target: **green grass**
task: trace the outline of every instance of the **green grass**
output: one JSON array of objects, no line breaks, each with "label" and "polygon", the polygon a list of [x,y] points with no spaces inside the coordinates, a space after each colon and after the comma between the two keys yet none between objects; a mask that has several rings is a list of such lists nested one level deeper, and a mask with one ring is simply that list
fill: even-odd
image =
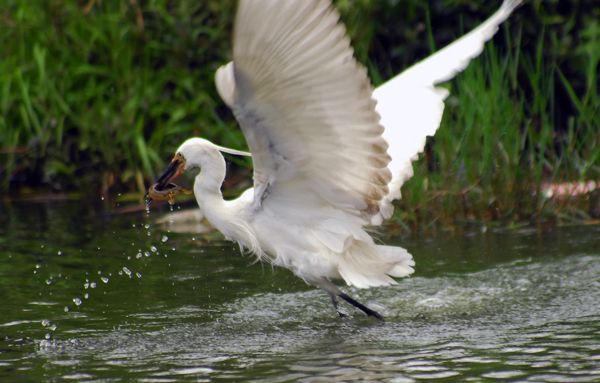
[{"label": "green grass", "polygon": [[183,2],[171,8],[162,2],[152,2],[145,7],[142,24],[137,17],[137,8],[127,0],[97,2],[88,13],[73,2],[55,3],[37,0],[12,2],[4,21],[2,39],[4,59],[0,61],[0,90],[1,94],[0,137],[3,153],[0,167],[2,188],[6,190],[10,175],[18,171],[30,178],[39,177],[39,185],[59,190],[99,183],[105,192],[115,184],[122,189],[144,190],[149,180],[155,177],[155,169],[163,166],[165,150],[173,151],[182,138],[192,133],[212,137],[232,146],[242,145],[242,135],[220,119],[216,110],[222,107],[212,84],[215,69],[228,59],[230,17],[233,1],[207,2]]},{"label": "green grass", "polygon": [[[415,165],[415,176],[403,186],[403,198],[399,203],[396,219],[403,227],[428,228],[439,223],[444,226],[465,222],[486,226],[518,227],[525,222],[578,223],[590,222],[597,217],[597,202],[591,201],[589,195],[549,198],[542,191],[547,184],[600,179],[600,117],[595,70],[587,71],[589,87],[582,98],[577,95],[555,61],[545,61],[542,54],[543,46],[541,36],[535,56],[531,59],[525,58],[521,51],[520,39],[508,43],[513,45],[503,57],[499,57],[493,43],[488,44],[482,57],[477,59],[450,84],[452,94],[446,103],[446,109],[440,129],[428,143],[428,149]],[[564,86],[577,112],[575,116],[570,116],[564,131],[556,129],[554,118],[554,105],[557,86]],[[581,54],[587,58],[588,68],[598,68],[599,58],[593,44],[582,47]],[[594,20],[589,27],[598,39],[597,24]],[[518,77],[521,72],[526,74],[522,80]]]}]

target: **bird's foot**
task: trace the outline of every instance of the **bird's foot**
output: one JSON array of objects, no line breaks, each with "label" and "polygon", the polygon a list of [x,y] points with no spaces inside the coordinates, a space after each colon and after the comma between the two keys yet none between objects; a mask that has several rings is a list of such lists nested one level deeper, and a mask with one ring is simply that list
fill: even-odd
[{"label": "bird's foot", "polygon": [[385,322],[384,318],[377,312],[368,308],[347,295],[343,293],[339,293],[338,296],[357,308],[363,311],[366,315],[371,316],[372,316],[383,322]]}]

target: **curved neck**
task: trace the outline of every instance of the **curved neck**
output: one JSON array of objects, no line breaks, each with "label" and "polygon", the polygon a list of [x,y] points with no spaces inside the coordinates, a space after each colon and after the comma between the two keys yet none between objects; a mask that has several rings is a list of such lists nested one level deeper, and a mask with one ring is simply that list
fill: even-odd
[{"label": "curved neck", "polygon": [[194,185],[194,193],[197,201],[204,213],[208,219],[209,211],[214,210],[218,211],[225,203],[220,189],[226,174],[226,165],[223,157],[215,148],[215,153],[211,153],[207,156],[203,158],[204,162],[199,164],[201,171],[196,177]]},{"label": "curved neck", "polygon": [[239,228],[244,225],[241,209],[244,208],[233,202],[224,200],[220,189],[225,177],[226,171],[226,166],[225,161],[221,153],[215,148],[214,152],[210,151],[203,159],[204,163],[200,163],[201,171],[196,177],[194,185],[194,193],[201,210],[206,218],[210,221],[213,226],[220,231],[227,237],[234,240],[241,241],[245,244],[244,231]]},{"label": "curved neck", "polygon": [[201,167],[201,171],[196,177],[194,185],[194,193],[201,210],[206,218],[210,221],[213,226],[225,235],[229,239],[236,241],[260,256],[264,254],[249,223],[248,208],[252,201],[241,198],[231,201],[224,200],[220,189],[226,175],[226,165],[223,156],[215,147],[204,154],[196,164]]}]

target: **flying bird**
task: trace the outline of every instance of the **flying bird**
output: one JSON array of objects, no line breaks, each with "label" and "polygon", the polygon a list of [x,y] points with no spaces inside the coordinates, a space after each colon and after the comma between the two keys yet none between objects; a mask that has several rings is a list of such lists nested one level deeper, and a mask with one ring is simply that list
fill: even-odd
[{"label": "flying bird", "polygon": [[[394,279],[411,275],[415,262],[404,248],[376,244],[364,227],[378,225],[393,214],[392,201],[400,198],[400,186],[413,175],[412,163],[423,150],[427,136],[432,136],[439,127],[448,91],[434,85],[450,80],[482,52],[484,43],[492,37],[521,0],[505,0],[500,9],[478,28],[373,90],[365,68],[356,62],[344,27],[330,0],[240,0],[233,32],[233,61],[218,69],[215,79],[218,93],[233,112],[246,138],[250,153],[221,147],[201,138],[190,138],[179,147],[170,165],[149,191],[148,200],[169,200],[183,189],[170,182],[193,167],[202,169],[195,179],[193,192],[206,218],[229,239],[266,261],[287,268],[310,285],[322,288],[329,296],[339,316],[344,316],[338,306],[338,298],[343,299],[368,315],[383,320],[381,315],[345,294],[333,281],[343,279],[348,285],[363,288],[396,284]],[[235,200],[225,201],[220,190],[226,174],[226,163],[221,152],[252,156],[254,185]]]}]

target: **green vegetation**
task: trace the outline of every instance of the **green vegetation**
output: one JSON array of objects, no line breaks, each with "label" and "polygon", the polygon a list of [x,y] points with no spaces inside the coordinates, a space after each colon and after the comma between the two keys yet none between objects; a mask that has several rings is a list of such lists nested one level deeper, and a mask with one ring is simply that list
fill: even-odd
[{"label": "green vegetation", "polygon": [[[225,146],[244,149],[246,141],[214,89],[214,71],[230,59],[230,35],[236,0],[175,1],[163,0],[74,1],[5,0],[0,8],[0,190],[15,195],[31,190],[109,194],[145,190],[183,139],[199,135]],[[459,219],[490,225],[518,225],[523,222],[554,220],[582,222],[597,218],[600,198],[586,194],[576,198],[550,197],[542,192],[547,184],[600,179],[600,98],[598,91],[600,52],[600,8],[594,0],[573,0],[571,9],[554,2],[533,1],[519,9],[480,58],[452,82],[442,126],[415,167],[415,177],[404,186],[395,221],[405,227],[430,227],[438,222],[447,225]],[[370,68],[371,76],[377,84],[472,29],[496,10],[500,2],[442,0],[400,1],[337,0],[356,50],[356,57]]]},{"label": "green vegetation", "polygon": [[[487,47],[483,56],[472,63],[468,70],[452,83],[452,93],[440,129],[431,140],[425,155],[421,157],[416,166],[415,176],[403,188],[403,197],[397,218],[405,225],[427,227],[439,220],[447,227],[458,217],[469,222],[487,225],[518,226],[525,222],[555,221],[558,217],[562,222],[588,222],[598,217],[599,202],[586,194],[567,197],[547,194],[550,184],[600,179],[600,116],[597,112],[600,103],[577,96],[564,76],[559,77],[577,109],[577,116],[570,116],[565,131],[559,133],[555,128],[553,101],[557,99],[554,82],[542,82],[540,78],[553,78],[560,70],[555,61],[546,62],[541,59],[542,44],[533,62],[523,57],[518,40],[513,51],[500,58],[492,43]],[[527,99],[524,91],[516,86],[519,66],[525,68],[532,98]],[[588,64],[599,66],[597,60]]]},{"label": "green vegetation", "polygon": [[215,69],[228,59],[230,25],[233,1],[193,2],[150,2],[141,10],[133,1],[92,1],[87,8],[70,1],[62,3],[37,0],[28,1],[14,0],[1,12],[3,57],[0,61],[0,91],[2,95],[0,122],[2,187],[6,191],[11,175],[15,183],[60,190],[89,187],[104,191],[145,189],[144,182],[154,178],[154,170],[164,166],[165,154],[174,150],[183,138],[192,134],[207,136],[231,146],[242,146],[243,136],[220,119],[218,109],[223,108],[212,83]]}]

